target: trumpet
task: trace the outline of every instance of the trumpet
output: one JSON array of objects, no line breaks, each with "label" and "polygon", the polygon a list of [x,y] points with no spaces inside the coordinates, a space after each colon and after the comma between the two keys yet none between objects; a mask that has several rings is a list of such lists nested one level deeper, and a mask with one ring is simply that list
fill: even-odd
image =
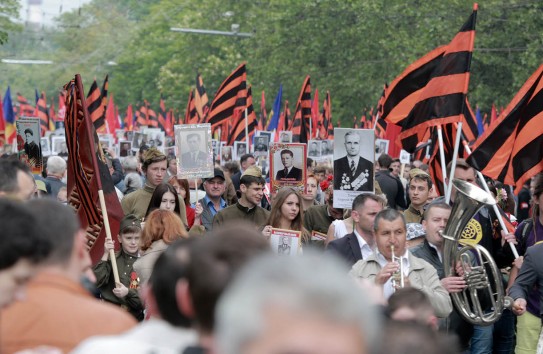
[{"label": "trumpet", "polygon": [[392,262],[395,262],[399,264],[399,269],[392,275],[391,282],[392,286],[394,290],[398,287],[403,288],[404,286],[404,274],[403,267],[402,256],[399,257],[395,256],[394,249],[394,245],[390,245],[392,257],[391,258]]}]

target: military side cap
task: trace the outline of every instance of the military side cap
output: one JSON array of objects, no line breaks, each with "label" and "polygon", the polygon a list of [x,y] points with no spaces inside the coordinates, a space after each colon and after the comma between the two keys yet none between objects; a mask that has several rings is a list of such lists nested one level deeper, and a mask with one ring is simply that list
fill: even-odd
[{"label": "military side cap", "polygon": [[419,176],[430,177],[429,174],[421,169],[417,168],[416,168],[409,170],[409,174],[411,179],[415,177],[415,176]]},{"label": "military side cap", "polygon": [[260,178],[262,177],[262,173],[259,167],[255,165],[251,166],[245,170],[241,177],[246,176],[251,176],[255,177]]},{"label": "military side cap", "polygon": [[120,233],[125,229],[129,227],[137,227],[141,229],[141,225],[140,221],[136,216],[132,214],[128,214],[121,220],[120,227]]}]

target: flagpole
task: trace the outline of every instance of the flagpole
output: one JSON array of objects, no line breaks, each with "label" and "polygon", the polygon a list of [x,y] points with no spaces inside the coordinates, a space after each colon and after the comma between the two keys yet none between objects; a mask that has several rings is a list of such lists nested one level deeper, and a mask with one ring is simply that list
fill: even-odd
[{"label": "flagpole", "polygon": [[[507,233],[507,228],[504,221],[501,213],[500,212],[496,203],[492,205],[494,211],[499,222],[500,226],[505,233]],[[488,194],[491,194],[487,184],[484,177],[480,171],[475,170],[483,188]],[[515,259],[519,258],[518,252],[512,242],[508,242]],[[464,139],[463,144],[465,149],[468,154],[472,152],[467,142]]]},{"label": "flagpole", "polygon": [[452,185],[452,181],[454,177],[454,175],[458,153],[461,135],[462,133],[462,122],[458,122],[457,128],[457,132],[452,160],[451,163],[450,175],[448,179],[449,182],[447,186],[446,193],[446,203],[448,204],[450,200],[451,196],[451,192],[453,187]]},{"label": "flagpole", "polygon": [[246,153],[248,153],[251,151],[250,148],[250,140],[248,134],[248,110],[246,106],[245,111],[245,135],[247,143],[247,146]]},{"label": "flagpole", "polygon": [[[99,189],[98,192],[102,215],[104,223],[104,227],[106,232],[106,240],[112,241],[111,231],[110,229],[108,216],[107,211],[104,194],[102,189]],[[112,268],[115,284],[120,283],[120,280],[116,260],[114,248],[109,251],[109,256]]]},{"label": "flagpole", "polygon": [[[438,140],[440,155],[441,165],[443,178],[447,177],[446,176],[446,172],[445,159],[443,142],[442,129],[441,125],[438,125],[437,128]],[[444,190],[444,194],[447,195],[448,187],[444,180],[443,186]]]}]

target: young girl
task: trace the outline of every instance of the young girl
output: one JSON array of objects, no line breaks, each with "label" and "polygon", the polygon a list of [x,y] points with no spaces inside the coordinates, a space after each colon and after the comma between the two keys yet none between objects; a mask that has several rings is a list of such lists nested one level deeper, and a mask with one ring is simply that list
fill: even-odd
[{"label": "young girl", "polygon": [[301,239],[302,244],[308,244],[310,240],[309,234],[302,224],[303,218],[303,214],[302,199],[299,193],[294,189],[289,187],[285,187],[280,189],[273,200],[271,212],[267,224],[264,228],[263,233],[266,237],[270,237],[272,228],[276,228],[289,230],[300,231],[302,232]]}]

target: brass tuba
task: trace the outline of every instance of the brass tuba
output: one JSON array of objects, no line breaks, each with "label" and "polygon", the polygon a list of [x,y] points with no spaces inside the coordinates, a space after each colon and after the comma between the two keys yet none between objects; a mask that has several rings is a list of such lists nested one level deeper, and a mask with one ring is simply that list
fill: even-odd
[{"label": "brass tuba", "polygon": [[[496,203],[493,197],[488,193],[474,185],[460,180],[454,179],[453,184],[457,191],[453,208],[449,219],[442,233],[444,238],[443,261],[445,276],[459,276],[456,271],[456,266],[459,262],[464,272],[463,276],[467,286],[462,292],[451,293],[452,299],[461,315],[470,323],[483,326],[492,324],[499,319],[504,309],[511,306],[511,298],[505,296],[503,286],[501,273],[491,255],[483,246],[466,244],[459,249],[459,243],[462,232],[468,223],[484,205],[492,205]],[[490,309],[485,312],[481,304],[480,296],[489,296]],[[486,273],[491,271],[491,277]]]}]

